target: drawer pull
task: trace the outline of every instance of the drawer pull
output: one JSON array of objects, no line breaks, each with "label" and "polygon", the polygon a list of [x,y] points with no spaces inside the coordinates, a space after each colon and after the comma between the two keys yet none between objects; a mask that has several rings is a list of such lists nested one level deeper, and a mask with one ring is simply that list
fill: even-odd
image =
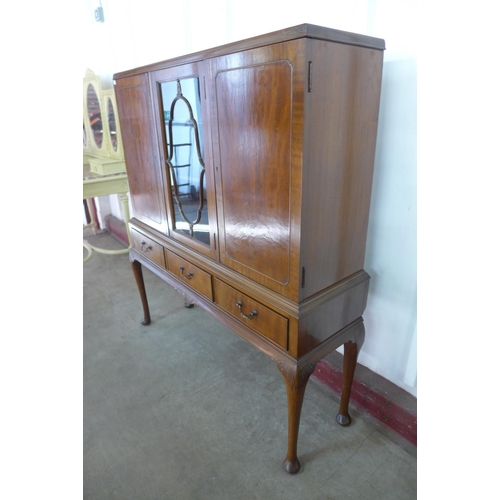
[{"label": "drawer pull", "polygon": [[192,271],[191,271],[186,275],[184,275],[184,270],[185,270],[184,266],[180,266],[181,274],[185,279],[190,280],[194,275]]},{"label": "drawer pull", "polygon": [[242,317],[247,320],[251,320],[253,318],[251,317],[257,316],[257,311],[255,310],[251,311],[249,315],[244,314],[242,310],[243,305],[241,301],[239,299],[236,304],[240,312],[241,317]]},{"label": "drawer pull", "polygon": [[142,251],[146,252],[151,251],[153,250],[152,245],[146,245],[148,244],[144,241],[141,242],[141,247]]}]

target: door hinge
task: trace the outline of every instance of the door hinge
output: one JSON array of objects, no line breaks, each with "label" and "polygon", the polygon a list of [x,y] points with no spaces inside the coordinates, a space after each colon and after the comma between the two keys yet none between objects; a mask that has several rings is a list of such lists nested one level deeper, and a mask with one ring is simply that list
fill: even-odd
[{"label": "door hinge", "polygon": [[311,92],[312,90],[312,61],[309,61],[308,72],[308,92]]}]

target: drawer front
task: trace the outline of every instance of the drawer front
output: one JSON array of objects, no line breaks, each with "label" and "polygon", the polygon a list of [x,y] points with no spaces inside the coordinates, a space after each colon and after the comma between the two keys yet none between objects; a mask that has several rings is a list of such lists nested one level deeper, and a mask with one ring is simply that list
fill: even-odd
[{"label": "drawer front", "polygon": [[213,296],[211,279],[211,275],[192,264],[188,261],[174,253],[168,250],[167,251],[167,269],[171,272],[187,285],[194,289],[209,299],[213,301]]},{"label": "drawer front", "polygon": [[135,230],[131,228],[132,247],[146,257],[154,262],[163,268],[165,268],[165,259],[163,250],[163,246],[159,244]]},{"label": "drawer front", "polygon": [[235,289],[216,279],[215,280],[215,303],[246,325],[277,344],[283,348],[288,350],[288,320],[284,317]]}]

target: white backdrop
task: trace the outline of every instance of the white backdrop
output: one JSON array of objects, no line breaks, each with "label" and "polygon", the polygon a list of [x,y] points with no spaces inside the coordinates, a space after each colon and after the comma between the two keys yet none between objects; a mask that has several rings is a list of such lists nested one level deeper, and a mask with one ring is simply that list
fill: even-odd
[{"label": "white backdrop", "polygon": [[[86,68],[90,68],[102,79],[104,88],[112,88],[112,74],[123,70],[299,24],[308,23],[384,38],[386,45],[379,126],[365,268],[372,278],[367,306],[364,316],[367,336],[359,358],[360,363],[416,396],[417,388],[416,352],[417,320],[416,217],[417,68],[416,45],[418,24],[415,20],[416,0],[384,0],[334,1],[310,0],[289,6],[289,1],[255,0],[250,3],[233,0],[180,0],[173,2],[150,0],[82,0],[82,18],[85,42],[82,65],[82,78]],[[104,12],[104,23],[94,21],[94,10],[101,5]],[[108,209],[120,218],[119,205],[112,197]]]}]

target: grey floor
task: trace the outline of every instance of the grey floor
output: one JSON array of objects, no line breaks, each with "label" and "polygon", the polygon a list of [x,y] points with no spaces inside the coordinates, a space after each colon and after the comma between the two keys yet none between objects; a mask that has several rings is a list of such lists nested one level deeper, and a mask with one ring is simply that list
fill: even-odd
[{"label": "grey floor", "polygon": [[[282,378],[272,361],[199,308],[185,309],[182,297],[148,270],[144,271],[152,319],[150,326],[141,326],[142,309],[127,255],[95,254],[83,267],[83,404],[83,466],[84,499],[157,500],[336,499],[401,500],[417,498],[417,469],[416,450],[401,445],[360,409],[352,407],[353,424],[345,429],[334,422],[339,399],[313,378],[308,385],[303,407],[298,447],[302,468],[296,476],[288,475],[282,468],[287,438],[286,392]],[[121,248],[120,244],[106,234],[86,238],[93,244],[106,248]]]}]

